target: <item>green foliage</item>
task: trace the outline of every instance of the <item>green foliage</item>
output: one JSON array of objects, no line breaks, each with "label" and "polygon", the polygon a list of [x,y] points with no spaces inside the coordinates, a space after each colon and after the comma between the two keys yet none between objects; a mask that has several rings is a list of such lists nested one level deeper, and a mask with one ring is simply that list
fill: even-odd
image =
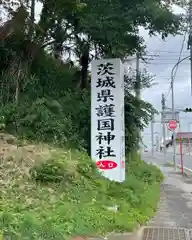
[{"label": "green foliage", "polygon": [[[6,130],[12,133],[16,133],[21,137],[27,138],[31,140],[50,142],[60,146],[64,146],[75,147],[79,149],[86,149],[90,155],[90,130],[91,126],[90,117],[90,91],[88,90],[77,91],[67,91],[63,92],[64,96],[56,100],[55,100],[50,97],[42,98],[37,98],[33,103],[28,99],[17,106],[14,104],[7,104],[1,108],[0,113],[5,119]],[[150,104],[148,104],[143,101],[140,102],[140,110],[137,106],[138,102],[133,95],[130,94],[125,97],[125,126],[126,134],[125,138],[126,142],[126,150],[127,154],[133,150],[137,145],[138,139],[137,133],[138,127],[141,131],[147,125],[150,120],[152,109]]]},{"label": "green foliage", "polygon": [[75,67],[70,69],[68,64],[61,63],[57,63],[52,57],[44,53],[43,54],[39,56],[37,60],[33,62],[31,70],[31,74],[35,75],[37,79],[36,83],[32,83],[27,87],[26,92],[30,99],[34,99],[48,96],[54,99],[59,99],[57,98],[63,97],[65,91],[69,89],[73,90],[72,89],[76,86],[74,81],[75,79],[74,75],[77,70]]},{"label": "green foliage", "polygon": [[[73,183],[74,182],[78,182],[78,178],[82,176],[89,178],[93,178],[96,176],[100,176],[96,170],[96,166],[95,165],[91,160],[86,153],[76,151],[76,153],[73,152],[72,157],[71,155],[71,151],[67,151],[61,153],[57,152],[57,153],[52,155],[50,159],[47,160],[42,162],[38,162],[38,164],[33,167],[30,172],[32,176],[32,178],[38,181],[46,183],[47,182],[63,183],[64,184],[67,182]],[[72,158],[77,157],[76,161],[71,161],[71,159],[69,159],[69,155]]]},{"label": "green foliage", "polygon": [[0,131],[4,130],[5,129],[4,116],[0,116]]},{"label": "green foliage", "polygon": [[[42,2],[43,6],[39,22],[33,25],[33,30],[26,21],[26,31],[16,32],[0,44],[0,54],[2,62],[0,69],[2,73],[1,80],[1,91],[0,95],[3,115],[5,114],[6,122],[5,126],[6,130],[13,132],[20,136],[39,141],[44,141],[66,146],[86,149],[90,155],[90,103],[89,66],[91,59],[103,57],[119,57],[123,59],[143,48],[144,44],[138,33],[138,26],[142,26],[149,30],[150,34],[160,33],[164,39],[168,33],[174,34],[179,30],[180,17],[173,14],[170,10],[170,3],[162,4],[161,0],[155,1],[118,1],[114,0],[109,2],[100,0],[96,2],[91,0],[80,3],[76,1],[47,0]],[[131,88],[126,89],[125,100],[126,148],[127,153],[136,148],[139,139],[138,131],[146,127],[154,110],[150,104],[143,101],[138,101],[131,92],[135,86],[135,77],[129,81]],[[148,74],[144,73],[142,86],[148,86],[152,83]],[[15,100],[17,81],[19,81],[19,100],[17,106],[13,104]],[[78,87],[82,85],[83,75],[87,75],[85,91]],[[69,54],[68,63],[61,60],[63,51]],[[60,51],[60,59],[55,59],[51,56]],[[77,63],[75,68],[71,55],[76,55]],[[12,16],[16,8],[14,4],[9,6],[12,10]],[[21,71],[24,76],[19,78]],[[32,5],[30,11],[32,15]]]},{"label": "green foliage", "polygon": [[152,184],[154,182],[162,182],[163,180],[163,176],[160,171],[156,166],[152,165],[146,165],[143,161],[142,163],[138,165],[132,166],[132,171],[133,171],[135,176],[139,179],[141,179],[145,182],[149,184]]},{"label": "green foliage", "polygon": [[[32,140],[50,142],[57,145],[62,146],[76,147],[81,149],[86,146],[83,136],[79,134],[84,133],[80,126],[75,124],[76,122],[78,123],[78,116],[75,117],[75,121],[73,118],[75,116],[75,112],[72,111],[68,113],[68,106],[66,106],[66,111],[58,101],[50,99],[45,98],[41,98],[32,103],[28,102],[25,102],[21,105],[17,106],[14,104],[5,105],[1,110],[1,114],[5,119],[6,130],[10,132],[18,134],[20,137],[24,137]],[[77,104],[78,102],[75,98],[72,104]],[[81,124],[80,120],[79,124]]]},{"label": "green foliage", "polygon": [[163,181],[164,177],[160,170],[156,166],[151,164],[147,164],[141,160],[140,154],[134,152],[130,152],[127,158],[126,165],[127,175],[131,175],[134,174],[134,176],[138,177],[136,178],[145,182],[143,183],[151,184],[154,182],[159,182],[159,183]]},{"label": "green foliage", "polygon": [[[105,1],[99,0],[96,2],[92,0],[86,0],[82,3],[76,0],[71,1],[67,0],[47,0],[42,2],[42,11],[40,14],[40,20],[33,26],[28,26],[25,31],[17,35],[21,36],[17,40],[21,50],[23,46],[22,38],[33,40],[43,47],[47,47],[54,52],[65,52],[76,54],[77,58],[80,58],[84,53],[85,45],[89,45],[89,52],[93,49],[100,55],[111,56],[124,57],[137,51],[142,49],[143,45],[143,39],[139,36],[138,27],[142,26],[149,31],[150,35],[160,34],[164,39],[169,34],[175,34],[178,30],[181,24],[181,17],[172,13],[171,8],[173,2],[180,3],[184,1],[166,1],[166,4],[160,0],[156,1],[150,0],[141,1],[137,0],[128,2],[124,0],[119,0]],[[9,7],[13,14],[16,8],[14,1]],[[35,4],[31,8],[26,4],[26,8],[29,12],[33,12],[35,8]],[[83,35],[85,37],[79,37]],[[74,41],[76,45],[74,46]]]},{"label": "green foliage", "polygon": [[[111,182],[103,178],[84,150],[90,154],[90,102],[89,65],[92,58],[118,57],[122,59],[139,51],[143,54],[144,42],[138,32],[138,25],[148,29],[150,34],[154,35],[158,33],[164,38],[169,34],[176,34],[179,28],[181,18],[170,11],[171,2],[154,1],[150,0],[142,1],[121,1],[85,0],[82,4],[77,0],[42,0],[42,9],[39,22],[35,22],[33,14],[36,1],[32,2],[30,9],[25,6],[30,14],[23,21],[21,15],[17,15],[18,19],[13,19],[11,27],[13,32],[0,43],[1,69],[1,90],[0,95],[1,105],[0,114],[3,118],[0,128],[26,139],[47,142],[66,149],[75,148],[81,151],[62,151],[56,148],[56,153],[47,159],[41,160],[31,167],[33,158],[26,165],[24,169],[17,165],[19,161],[6,161],[10,164],[3,167],[2,177],[6,176],[5,171],[9,171],[8,178],[3,179],[0,189],[1,194],[0,209],[0,228],[4,237],[12,239],[64,239],[70,235],[83,235],[102,234],[113,231],[132,231],[137,224],[145,223],[154,213],[159,197],[160,184],[163,179],[162,175],[156,167],[143,163],[139,155],[133,154],[138,142],[138,129],[142,130],[150,122],[151,114],[154,110],[150,104],[135,98],[131,92],[136,86],[134,78],[129,81],[131,88],[126,89],[125,96],[125,118],[127,165],[127,177],[124,183]],[[3,0],[3,7],[9,10],[10,16],[16,16],[15,9],[19,6],[12,1]],[[116,203],[120,208],[117,214],[107,208]],[[152,82],[145,74],[146,78],[143,85],[148,87]],[[64,52],[69,58],[65,64],[61,59]],[[77,67],[75,67],[71,56],[75,56]],[[25,156],[21,158],[26,160]]]},{"label": "green foliage", "polygon": [[[34,13],[36,6],[36,1],[33,1],[30,7],[26,2],[22,8],[27,15],[24,19],[22,15],[17,13],[21,7],[13,1],[6,9],[8,9],[15,21],[12,22],[13,32],[5,38],[5,41],[1,44],[0,49],[1,60],[3,64],[0,66],[1,70],[6,70],[10,67],[13,59],[17,59],[25,64],[28,63],[27,69],[29,73],[33,72],[33,65],[41,59],[43,50],[49,51],[58,61],[60,65],[63,54],[68,55],[69,62],[73,62],[72,56],[75,56],[77,63],[81,67],[79,79],[82,88],[86,88],[89,86],[88,81],[88,70],[91,59],[105,57],[117,57],[124,58],[137,52],[143,54],[145,46],[143,38],[139,34],[138,28],[141,26],[148,30],[150,35],[160,34],[164,40],[170,34],[176,34],[182,27],[182,20],[181,16],[175,15],[171,10],[173,2],[180,3],[184,1],[167,1],[165,3],[160,0],[156,1],[150,0],[141,1],[137,0],[135,1],[115,0],[107,1],[99,0],[96,2],[92,0],[85,0],[82,4],[77,0],[70,1],[68,0],[46,0],[42,2],[42,10],[40,13],[39,20],[35,19]],[[45,85],[39,89],[43,95],[48,88],[52,93],[52,79],[49,84]],[[45,83],[47,74],[45,74],[38,80]],[[55,77],[51,75],[54,81]],[[15,20],[16,15],[19,17]]]},{"label": "green foliage", "polygon": [[[160,33],[164,39],[168,33],[174,34],[179,29],[180,17],[175,15],[170,11],[169,3],[163,5],[161,0],[155,1],[119,1],[114,0],[109,2],[100,0],[96,2],[90,0],[86,2],[87,6],[84,13],[77,14],[77,18],[80,18],[79,25],[80,30],[90,35],[93,40],[99,45],[101,52],[108,56],[119,57],[125,56],[125,53],[131,55],[134,51],[142,48],[143,39],[138,36],[138,27],[142,26],[149,30],[150,34]],[[100,35],[101,30],[104,34]]]},{"label": "green foliage", "polygon": [[[140,173],[148,170],[155,179],[160,179],[161,172],[157,169],[140,161],[137,167],[130,166],[130,173],[123,184],[109,181],[101,176],[96,167],[86,153],[75,151],[64,151],[60,149],[55,149],[55,152],[50,158],[36,161],[35,165],[30,168],[30,172],[32,179],[26,178],[24,173],[19,172],[20,176],[16,178],[16,182],[10,186],[6,184],[1,192],[0,210],[0,228],[3,235],[18,239],[64,239],[70,235],[81,236],[85,236],[104,235],[109,232],[113,232],[132,231],[137,225],[146,223],[155,213],[159,196],[160,181],[151,182],[151,177],[143,176],[138,173],[138,168]],[[118,204],[119,209],[116,213],[108,208]]]}]

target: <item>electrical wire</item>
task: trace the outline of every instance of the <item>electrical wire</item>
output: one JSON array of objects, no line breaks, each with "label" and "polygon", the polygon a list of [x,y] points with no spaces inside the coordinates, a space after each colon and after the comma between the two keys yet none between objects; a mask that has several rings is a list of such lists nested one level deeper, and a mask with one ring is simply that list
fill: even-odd
[{"label": "electrical wire", "polygon": [[[171,80],[169,89],[167,93],[165,95],[165,101],[166,101],[170,93],[173,83],[173,82],[175,79],[177,72],[179,64],[176,66],[176,67],[173,77]],[[179,57],[177,63],[179,63],[181,59],[181,57],[183,50],[186,38],[187,31],[186,31],[183,38],[181,49],[179,55]]]}]

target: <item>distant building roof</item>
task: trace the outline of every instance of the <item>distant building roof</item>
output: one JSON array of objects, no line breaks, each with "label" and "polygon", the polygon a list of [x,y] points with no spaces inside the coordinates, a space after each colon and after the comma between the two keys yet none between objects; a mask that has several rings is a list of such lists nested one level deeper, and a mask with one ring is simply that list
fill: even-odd
[{"label": "distant building roof", "polygon": [[176,138],[180,138],[180,137],[184,139],[187,139],[192,138],[192,132],[177,132],[176,134]]}]

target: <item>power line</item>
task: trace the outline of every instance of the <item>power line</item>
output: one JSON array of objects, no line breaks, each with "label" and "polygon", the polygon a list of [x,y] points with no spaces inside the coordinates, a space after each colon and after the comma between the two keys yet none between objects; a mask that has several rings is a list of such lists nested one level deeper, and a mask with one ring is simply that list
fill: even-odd
[{"label": "power line", "polygon": [[[153,50],[155,51],[151,50],[147,52],[147,54],[151,52],[152,53],[157,53],[155,54],[160,53],[169,53],[174,54],[178,53],[179,55],[180,51],[176,51],[164,50]],[[182,51],[185,52],[189,52],[186,50]]]},{"label": "power line", "polygon": [[[143,57],[145,59],[141,60],[142,62],[153,61],[171,61],[178,60],[178,58],[180,55],[178,54],[174,56],[170,56],[170,54],[166,55],[152,56],[147,55]],[[188,55],[189,54],[182,54],[182,57],[184,57]]]},{"label": "power line", "polygon": [[171,87],[171,83],[170,86],[166,95],[165,96],[165,101],[167,101],[167,99],[170,93],[172,85]]},{"label": "power line", "polygon": [[[175,79],[177,73],[178,67],[180,65],[177,65],[172,79],[171,80],[169,89],[166,95],[165,94],[165,99],[166,101],[170,93],[173,83],[173,82]],[[181,60],[181,57],[183,50],[185,42],[187,31],[186,31],[184,35],[181,48],[179,56],[177,63]]]},{"label": "power line", "polygon": [[[173,60],[178,59],[179,55],[179,54],[176,56],[171,57],[169,56],[161,56],[154,58],[145,58],[145,60],[148,60],[151,61],[149,60],[154,61],[166,61],[171,60],[169,61]],[[188,55],[189,54],[185,54],[185,55],[182,56],[184,57]]]},{"label": "power line", "polygon": [[[146,65],[158,65],[156,64],[161,65],[175,65],[175,61],[171,62],[159,62],[158,61],[150,63],[140,62]],[[182,63],[182,65],[189,65],[189,63]]]},{"label": "power line", "polygon": [[[187,32],[185,32],[183,40],[181,49],[180,54],[178,59],[178,63],[180,62],[182,53],[184,47],[186,35]],[[176,69],[175,70],[173,79],[171,83],[171,85],[172,85],[177,73],[178,67],[180,65],[177,65]]]},{"label": "power line", "polygon": [[[171,63],[175,64],[175,61],[178,61],[179,56],[180,58],[180,59],[185,57],[189,55],[188,54],[182,55],[183,54],[173,57],[175,58],[165,57],[163,58],[161,57],[153,59],[154,58],[145,58],[145,62],[144,60],[142,61],[141,62],[145,64],[150,64],[159,63],[164,64],[168,63],[172,64]],[[182,63],[185,64],[187,63]]]},{"label": "power line", "polygon": [[[154,73],[155,77],[166,79],[170,79],[170,76],[166,75],[168,76],[164,76],[158,75],[157,77]],[[185,75],[181,76],[177,76],[177,78],[179,78],[190,77],[190,75],[186,76],[188,75]]]}]

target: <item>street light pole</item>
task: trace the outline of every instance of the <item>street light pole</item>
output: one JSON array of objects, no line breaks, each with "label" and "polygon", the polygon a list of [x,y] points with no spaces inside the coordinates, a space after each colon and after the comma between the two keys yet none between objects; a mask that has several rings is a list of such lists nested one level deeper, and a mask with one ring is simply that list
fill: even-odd
[{"label": "street light pole", "polygon": [[[177,66],[182,62],[187,59],[191,57],[189,56],[187,56],[176,63],[171,72],[171,88],[172,100],[171,98],[172,102],[172,116],[173,120],[177,120],[175,118],[175,106],[174,91],[174,71]],[[173,158],[174,166],[175,170],[177,170],[176,155],[176,133],[174,128],[173,130]]]},{"label": "street light pole", "polygon": [[160,148],[159,145],[159,136],[157,134],[156,139],[156,152],[158,152]]}]

